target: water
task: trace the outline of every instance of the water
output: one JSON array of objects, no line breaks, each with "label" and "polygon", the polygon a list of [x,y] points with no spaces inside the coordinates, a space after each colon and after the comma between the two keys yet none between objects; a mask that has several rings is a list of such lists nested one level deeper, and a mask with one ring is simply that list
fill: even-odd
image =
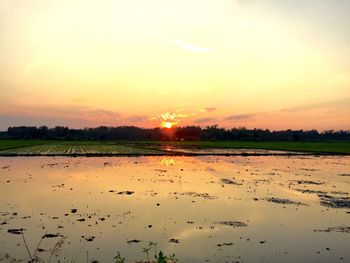
[{"label": "water", "polygon": [[[158,242],[157,249],[169,254],[175,253],[180,262],[350,262],[350,230],[343,227],[350,227],[350,207],[334,208],[320,202],[330,197],[347,202],[350,190],[350,157],[263,156],[259,157],[240,157],[203,156],[199,157],[140,157],[76,158],[60,157],[0,158],[0,258],[4,258],[6,254],[18,260],[28,260],[28,255],[21,235],[9,233],[9,229],[24,228],[24,237],[32,255],[43,234],[61,234],[64,242],[51,262],[86,262],[94,259],[100,262],[111,262],[118,250],[130,262],[147,258],[141,249],[147,246],[148,241]],[[39,247],[44,250],[36,254],[47,262],[52,249],[60,237],[44,238]],[[229,221],[232,225],[222,224]],[[78,209],[74,214],[71,209]]]}]

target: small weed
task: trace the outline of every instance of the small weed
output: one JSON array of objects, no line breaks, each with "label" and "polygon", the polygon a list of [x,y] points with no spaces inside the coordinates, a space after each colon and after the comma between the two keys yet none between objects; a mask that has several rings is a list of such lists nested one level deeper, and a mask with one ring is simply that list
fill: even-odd
[{"label": "small weed", "polygon": [[114,259],[114,263],[125,263],[125,258],[121,256],[119,252],[117,252],[117,255],[112,259]]}]

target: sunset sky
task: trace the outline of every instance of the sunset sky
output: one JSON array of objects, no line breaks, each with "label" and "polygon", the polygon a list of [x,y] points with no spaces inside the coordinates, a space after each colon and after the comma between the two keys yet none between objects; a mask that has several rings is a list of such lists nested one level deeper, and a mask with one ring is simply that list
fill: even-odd
[{"label": "sunset sky", "polygon": [[224,127],[238,127],[280,129],[350,129],[350,1],[340,0],[230,0],[94,0],[0,0],[0,130],[6,130],[8,126],[23,125],[85,127],[131,125],[143,127],[155,127],[161,124],[160,114],[166,112],[175,113],[178,125],[197,125],[204,126],[214,124]]}]

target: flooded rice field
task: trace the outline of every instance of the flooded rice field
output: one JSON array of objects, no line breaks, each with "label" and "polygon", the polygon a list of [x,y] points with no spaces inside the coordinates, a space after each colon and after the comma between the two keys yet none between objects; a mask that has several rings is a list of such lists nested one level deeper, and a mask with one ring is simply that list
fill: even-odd
[{"label": "flooded rice field", "polygon": [[175,157],[154,156],[150,157],[110,157],[106,158],[84,157],[71,158],[67,157],[0,157],[0,262],[27,261],[33,254],[48,262],[51,255],[51,262],[112,262],[118,251],[129,263],[146,259],[143,248],[148,246],[149,241],[157,242],[157,249],[168,255],[174,253],[180,262],[350,262],[350,157],[325,156],[321,157],[303,156],[219,156]]}]

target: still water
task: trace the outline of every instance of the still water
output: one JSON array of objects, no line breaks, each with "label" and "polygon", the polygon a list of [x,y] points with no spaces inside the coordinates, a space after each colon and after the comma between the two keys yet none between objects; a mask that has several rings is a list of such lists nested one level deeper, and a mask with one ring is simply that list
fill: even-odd
[{"label": "still water", "polygon": [[[26,262],[29,257],[21,234],[10,232],[14,229],[24,229],[23,234],[29,250],[33,254],[38,246],[36,254],[46,262],[56,242],[62,241],[50,262],[85,262],[94,260],[111,263],[118,250],[130,263],[147,258],[141,250],[151,241],[158,242],[157,249],[167,254],[175,253],[180,262],[350,262],[350,157],[271,156],[251,157],[233,156],[229,157],[205,156],[199,157],[138,157],[78,158],[58,157],[0,158],[0,261],[9,262],[12,258]],[[53,234],[38,244],[42,237],[46,234]]]}]

